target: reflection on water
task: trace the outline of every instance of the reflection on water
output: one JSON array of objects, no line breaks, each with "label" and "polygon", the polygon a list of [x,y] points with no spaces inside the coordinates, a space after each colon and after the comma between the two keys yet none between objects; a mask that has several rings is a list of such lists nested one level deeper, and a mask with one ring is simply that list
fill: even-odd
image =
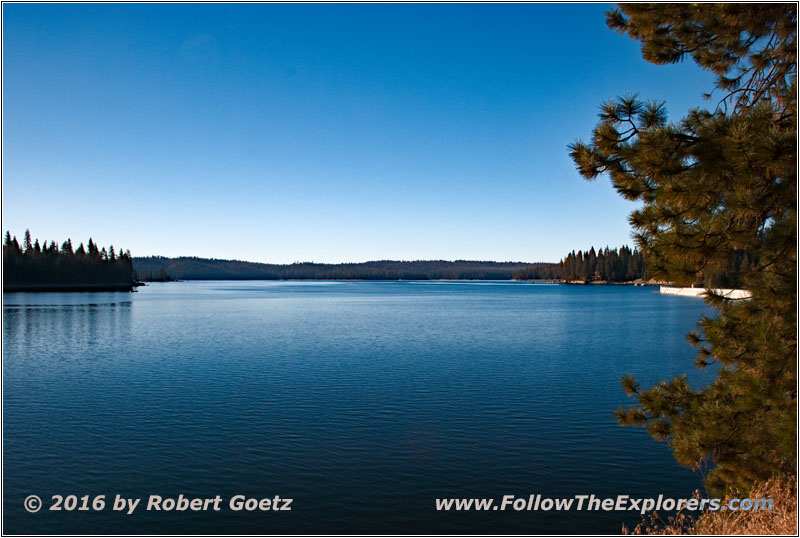
[{"label": "reflection on water", "polygon": [[116,340],[129,337],[132,301],[127,293],[104,294],[46,293],[37,294],[23,293],[5,293],[3,306],[4,366],[13,366],[15,360],[57,349],[67,350],[75,354],[80,354],[101,339]]},{"label": "reflection on water", "polygon": [[[620,375],[634,371],[646,387],[666,376],[689,372],[692,384],[707,383],[713,373],[692,371],[693,352],[683,337],[708,308],[699,300],[654,295],[649,288],[530,285],[519,283],[397,282],[187,282],[154,284],[135,293],[5,294],[3,307],[4,533],[565,533],[619,533],[621,522],[636,523],[637,517],[612,512],[550,513],[538,512],[436,513],[434,498],[541,494],[561,498],[579,494],[683,497],[700,484],[697,476],[677,466],[666,447],[652,441],[642,431],[618,428],[610,411],[626,401],[619,384]],[[294,497],[294,511],[286,513],[138,513],[124,517],[111,511],[27,514],[21,503],[28,494],[58,494],[146,496],[150,494],[207,496],[239,494]]]}]

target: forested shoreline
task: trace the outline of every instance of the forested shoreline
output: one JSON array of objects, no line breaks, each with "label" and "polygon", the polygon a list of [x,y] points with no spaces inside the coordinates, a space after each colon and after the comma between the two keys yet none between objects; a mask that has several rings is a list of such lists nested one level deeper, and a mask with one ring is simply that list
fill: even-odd
[{"label": "forested shoreline", "polygon": [[[144,281],[185,280],[393,280],[511,280],[515,273],[529,267],[529,263],[517,262],[460,261],[390,261],[386,260],[357,263],[328,264],[318,263],[270,264],[232,260],[208,259],[193,257],[170,258],[164,257],[136,257],[133,261],[137,278]],[[548,263],[538,263],[533,266],[552,266]]]},{"label": "forested shoreline", "polygon": [[193,257],[172,258],[157,256],[132,258],[129,251],[115,251],[113,245],[107,249],[98,245],[90,238],[85,248],[83,242],[75,249],[70,238],[59,245],[54,241],[40,243],[27,229],[21,243],[7,231],[3,245],[3,291],[63,291],[130,290],[139,281],[204,280],[523,280],[627,282],[642,278],[644,274],[644,262],[638,251],[630,248],[595,250],[572,252],[558,263],[541,262],[537,263],[455,260],[434,260],[400,261],[385,260],[356,263],[329,264],[308,262],[288,264],[274,264]]},{"label": "forested shoreline", "polygon": [[112,244],[108,249],[99,246],[90,238],[85,248],[82,242],[76,249],[69,238],[59,246],[55,241],[40,243],[38,239],[32,241],[30,232],[26,230],[22,245],[6,231],[3,246],[3,292],[26,291],[131,291],[135,283],[132,258],[129,251],[115,250]]},{"label": "forested shoreline", "polygon": [[133,259],[135,274],[140,281],[151,281],[224,279],[237,280],[471,280],[533,280],[624,283],[641,279],[645,277],[644,261],[639,251],[626,246],[619,249],[608,249],[572,252],[558,263],[541,262],[537,263],[474,261],[459,260],[401,261],[382,260],[359,263],[325,264],[319,263],[269,264],[232,260],[210,259],[194,257],[138,257]]},{"label": "forested shoreline", "polygon": [[606,247],[597,251],[593,247],[588,251],[571,252],[557,264],[550,264],[546,267],[531,266],[514,274],[514,279],[519,280],[546,279],[556,279],[571,282],[577,281],[588,282],[609,282],[614,283],[629,282],[646,278],[646,274],[643,257],[638,250],[624,246],[618,249],[610,249]]},{"label": "forested shoreline", "polygon": [[[85,248],[82,242],[75,249],[70,238],[59,245],[54,241],[41,243],[26,230],[22,245],[6,231],[3,247],[3,291],[72,291],[131,290],[137,282],[159,282],[177,280],[541,280],[572,283],[607,283],[614,284],[638,282],[648,279],[644,258],[640,251],[627,246],[571,252],[557,263],[500,262],[459,260],[455,261],[435,260],[401,261],[385,260],[356,263],[329,264],[308,262],[288,264],[270,264],[244,261],[187,257],[172,258],[157,256],[133,258],[128,251],[115,251],[114,247],[100,247],[90,238]],[[753,263],[750,257],[742,255],[730,267],[721,267],[708,279],[711,286],[734,288],[740,285],[740,273]]]}]

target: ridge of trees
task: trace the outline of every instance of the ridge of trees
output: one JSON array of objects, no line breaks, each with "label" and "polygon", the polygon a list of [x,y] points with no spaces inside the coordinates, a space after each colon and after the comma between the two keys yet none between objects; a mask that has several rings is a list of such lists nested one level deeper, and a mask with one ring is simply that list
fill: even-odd
[{"label": "ridge of trees", "polygon": [[[530,264],[518,262],[469,261],[465,260],[449,261],[436,260],[426,261],[398,261],[384,260],[356,263],[329,264],[308,262],[288,264],[271,264],[233,260],[209,259],[194,257],[173,258],[152,256],[134,258],[134,268],[138,278],[147,281],[154,281],[174,279],[185,280],[220,279],[243,280],[272,280],[295,279],[324,280],[510,280],[516,272],[526,269]],[[549,267],[555,265],[550,263],[536,263],[534,267]]]}]

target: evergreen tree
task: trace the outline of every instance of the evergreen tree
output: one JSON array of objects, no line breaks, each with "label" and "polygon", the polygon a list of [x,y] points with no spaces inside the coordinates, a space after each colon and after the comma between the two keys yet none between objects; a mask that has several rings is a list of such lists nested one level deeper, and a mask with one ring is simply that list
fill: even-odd
[{"label": "evergreen tree", "polygon": [[623,388],[638,404],[615,412],[620,424],[642,426],[656,439],[668,441],[679,463],[695,468],[714,465],[706,480],[709,489],[742,488],[780,473],[796,474],[796,305],[797,299],[796,276],[796,138],[796,4],[624,4],[607,15],[608,26],[641,42],[644,59],[657,64],[675,63],[690,55],[700,66],[716,74],[716,90],[705,95],[719,100],[711,110],[696,108],[678,123],[668,123],[664,103],[646,103],[635,97],[621,97],[602,106],[600,120],[589,143],[577,142],[569,147],[580,173],[589,180],[607,172],[620,195],[643,204],[629,218],[652,275],[678,283],[712,286],[714,279],[741,267],[740,283],[753,294],[749,301],[731,301],[707,291],[706,300],[720,310],[717,318],[704,317],[688,338],[698,348],[697,367],[719,363],[717,379],[705,389],[692,388],[683,376],[644,390],[630,375],[623,378]]},{"label": "evergreen tree", "polygon": [[32,249],[33,245],[31,239],[31,235],[29,229],[26,229],[25,232],[23,242],[23,250],[26,252]]}]

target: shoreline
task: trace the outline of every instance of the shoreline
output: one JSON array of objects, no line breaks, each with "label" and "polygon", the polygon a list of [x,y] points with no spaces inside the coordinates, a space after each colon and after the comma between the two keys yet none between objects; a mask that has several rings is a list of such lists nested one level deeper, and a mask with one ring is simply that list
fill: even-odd
[{"label": "shoreline", "polygon": [[3,285],[3,293],[28,293],[51,292],[133,292],[138,283],[118,283],[114,284],[102,283],[51,283],[47,284],[35,284]]},{"label": "shoreline", "polygon": [[[706,295],[707,288],[682,287],[666,286],[662,285],[656,293],[665,295],[680,296],[702,298]],[[724,296],[728,299],[735,300],[750,299],[752,295],[750,291],[739,289],[717,288],[710,290],[715,294]]]},{"label": "shoreline", "polygon": [[[137,287],[170,282],[212,282],[216,281],[245,282],[329,282],[333,281],[348,282],[497,282],[543,284],[552,284],[574,286],[660,286],[664,289],[664,282],[638,280],[621,282],[595,281],[567,281],[555,279],[527,279],[523,280],[511,279],[328,279],[298,278],[276,279],[245,279],[218,278],[214,279],[185,279],[142,281],[131,283],[108,284],[104,283],[89,283],[69,284],[63,283],[3,285],[3,293],[73,292],[135,292]],[[666,294],[679,295],[678,293],[670,293]],[[701,294],[704,290],[700,289]]]}]

